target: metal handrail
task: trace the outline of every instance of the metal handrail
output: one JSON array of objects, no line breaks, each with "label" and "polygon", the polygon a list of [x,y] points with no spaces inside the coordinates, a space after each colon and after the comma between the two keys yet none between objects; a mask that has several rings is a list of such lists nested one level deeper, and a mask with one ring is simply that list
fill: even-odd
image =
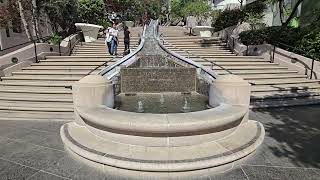
[{"label": "metal handrail", "polygon": [[[281,48],[279,45],[284,46],[284,47],[292,49],[293,50],[289,50],[295,52],[295,50],[297,50],[307,56],[310,55],[310,52],[307,52],[297,47],[295,47],[288,45],[284,43],[279,42],[275,42],[273,45],[273,49],[272,62],[274,62],[275,58],[276,45],[278,45],[278,47]],[[315,60],[316,60],[315,55],[311,55],[313,56],[309,56],[312,60],[311,71],[310,75],[310,79],[314,78],[313,77],[314,70],[314,66]]]},{"label": "metal handrail", "polygon": [[219,65],[216,63],[205,58],[200,56],[201,55],[197,55],[185,50],[178,47],[173,44],[170,43],[164,40],[164,39],[163,37],[163,42],[166,42],[167,43],[171,46],[184,52],[188,54],[188,58],[190,58],[190,53],[191,55],[204,60],[207,62],[211,63],[213,68],[213,64],[215,66],[217,66],[223,70],[229,73],[230,74],[234,74],[229,70],[227,69],[220,65]]},{"label": "metal handrail", "polygon": [[143,33],[141,37],[140,38],[140,43],[138,47],[137,48],[136,50],[131,53],[125,56],[119,60],[119,61],[112,65],[107,67],[99,72],[98,74],[102,76],[106,75],[108,73],[113,70],[117,67],[121,65],[126,62],[134,56],[139,52],[140,52],[144,45],[145,40],[144,37],[145,39],[146,24],[143,29]]}]

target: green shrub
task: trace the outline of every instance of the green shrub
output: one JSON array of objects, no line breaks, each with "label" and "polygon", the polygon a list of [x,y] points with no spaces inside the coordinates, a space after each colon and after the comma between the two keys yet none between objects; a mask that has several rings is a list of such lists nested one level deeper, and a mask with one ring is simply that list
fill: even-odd
[{"label": "green shrub", "polygon": [[264,43],[264,42],[275,45],[281,48],[312,58],[314,57],[319,60],[320,58],[320,30],[319,32],[320,27],[320,23],[316,22],[307,27],[299,28],[295,28],[278,26],[265,28],[257,30],[247,31],[240,33],[240,39],[243,44],[248,45],[259,45]]},{"label": "green shrub", "polygon": [[300,46],[301,49],[307,52],[306,55],[312,58],[314,57],[315,58],[318,60],[320,60],[320,31],[317,32],[315,31],[308,34],[307,34],[302,38]]},{"label": "green shrub", "polygon": [[237,25],[239,21],[240,22],[244,20],[245,14],[239,9],[235,9],[231,10],[226,10],[222,11],[212,26],[215,28],[215,31],[219,31],[229,27]]},{"label": "green shrub", "polygon": [[63,39],[63,37],[57,34],[53,34],[51,35],[50,35],[48,39],[48,43],[52,44],[53,45],[59,45],[60,43]]}]

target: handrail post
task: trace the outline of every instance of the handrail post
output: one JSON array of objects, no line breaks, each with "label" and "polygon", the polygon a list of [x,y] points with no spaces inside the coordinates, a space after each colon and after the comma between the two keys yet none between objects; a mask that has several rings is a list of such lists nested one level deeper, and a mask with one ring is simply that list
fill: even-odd
[{"label": "handrail post", "polygon": [[273,63],[274,63],[275,58],[275,54],[276,46],[274,44],[273,49],[273,53],[272,58],[270,62]]},{"label": "handrail post", "polygon": [[60,39],[59,44],[59,56],[61,56],[61,43],[62,41]]},{"label": "handrail post", "polygon": [[232,49],[234,53],[235,51],[235,40],[233,36],[232,38]]},{"label": "handrail post", "polygon": [[37,51],[36,42],[35,40],[33,41],[34,45],[34,50],[35,58],[35,62],[38,63]]},{"label": "handrail post", "polygon": [[71,39],[69,35],[69,56],[70,56],[72,52],[71,51]]},{"label": "handrail post", "polygon": [[312,79],[313,78],[314,66],[315,57],[313,55],[312,61],[311,72],[310,79]]}]

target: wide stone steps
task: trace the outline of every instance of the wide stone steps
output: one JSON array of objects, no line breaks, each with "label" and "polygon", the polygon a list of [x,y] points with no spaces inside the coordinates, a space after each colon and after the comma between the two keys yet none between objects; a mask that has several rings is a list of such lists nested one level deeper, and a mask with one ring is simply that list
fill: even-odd
[{"label": "wide stone steps", "polygon": [[180,37],[169,38],[165,38],[168,43],[164,43],[166,47],[209,68],[213,67],[213,70],[218,74],[230,74],[230,73],[217,66],[208,61],[212,61],[235,74],[240,76],[252,83],[252,99],[251,103],[253,107],[272,107],[292,105],[298,105],[320,103],[320,98],[319,94],[320,87],[319,80],[312,80],[308,79],[307,75],[301,74],[294,70],[290,70],[286,67],[283,67],[278,64],[273,63],[261,56],[243,56],[227,55],[223,56],[214,54],[217,52],[221,52],[230,53],[230,52],[225,43],[221,43],[219,39],[212,41],[207,40],[203,41],[199,38],[190,39],[188,36],[178,36]]},{"label": "wide stone steps", "polygon": [[46,81],[41,81],[43,82],[35,81],[25,81],[14,80],[10,81],[0,82],[0,86],[20,86],[37,87],[66,87],[71,86],[74,82],[75,81],[69,82],[64,82]]}]

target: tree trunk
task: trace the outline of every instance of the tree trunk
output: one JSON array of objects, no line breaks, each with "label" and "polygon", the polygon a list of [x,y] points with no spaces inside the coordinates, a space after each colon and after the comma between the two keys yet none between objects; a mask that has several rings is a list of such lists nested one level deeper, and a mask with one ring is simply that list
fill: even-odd
[{"label": "tree trunk", "polygon": [[297,10],[299,6],[304,0],[298,0],[298,1],[295,5],[290,15],[286,21],[283,25],[287,26],[294,17],[295,13]]},{"label": "tree trunk", "polygon": [[34,36],[36,36],[38,40],[40,36],[41,38],[41,34],[39,26],[39,16],[37,12],[38,12],[37,9],[37,0],[32,0],[32,14],[33,26],[33,30]]},{"label": "tree trunk", "polygon": [[283,0],[279,0],[279,9],[280,21],[283,26],[284,23],[284,16],[283,7],[284,3]]},{"label": "tree trunk", "polygon": [[27,36],[30,41],[34,40],[32,38],[28,24],[25,18],[24,9],[22,4],[22,0],[17,0],[18,5],[19,9],[19,11],[21,19],[22,22]]}]

